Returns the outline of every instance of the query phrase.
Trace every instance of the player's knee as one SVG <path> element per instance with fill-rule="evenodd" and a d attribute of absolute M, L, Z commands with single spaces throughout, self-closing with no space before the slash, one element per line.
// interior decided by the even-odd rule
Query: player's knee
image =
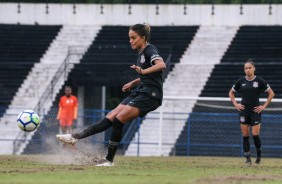
<path fill-rule="evenodd" d="M 123 127 L 124 125 L 124 123 L 117 118 L 115 118 L 113 122 L 113 127 L 119 129 Z"/>
<path fill-rule="evenodd" d="M 259 149 L 261 148 L 261 141 L 259 135 L 253 135 L 253 137 L 254 143 L 256 148 Z"/>
<path fill-rule="evenodd" d="M 249 133 L 247 132 L 242 132 L 242 136 L 245 137 L 249 137 Z"/>
<path fill-rule="evenodd" d="M 113 129 L 112 134 L 110 140 L 110 141 L 115 142 L 120 142 L 122 137 L 122 130 L 124 125 L 119 119 L 115 118 L 113 122 Z"/>

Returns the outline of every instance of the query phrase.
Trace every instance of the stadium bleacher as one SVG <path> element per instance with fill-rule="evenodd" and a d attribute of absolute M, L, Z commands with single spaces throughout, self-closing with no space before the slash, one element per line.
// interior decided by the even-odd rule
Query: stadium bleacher
<path fill-rule="evenodd" d="M 131 49 L 129 42 L 128 34 L 129 26 L 103 26 L 102 29 L 89 49 L 82 59 L 80 64 L 75 66 L 74 70 L 70 74 L 69 80 L 76 84 L 83 84 L 90 83 L 94 85 L 121 86 L 127 81 L 136 77 L 136 72 L 130 70 L 129 66 L 136 63 L 137 53 Z M 157 46 L 163 57 L 166 60 L 171 53 L 171 63 L 177 63 L 182 55 L 187 46 L 190 42 L 198 26 L 152 26 L 151 43 Z"/>
<path fill-rule="evenodd" d="M 60 30 L 61 26 L 44 26 L 22 25 L 14 25 L 0 24 L 0 41 L 1 39 L 0 48 L 0 85 L 1 89 L 0 94 L 0 102 L 1 106 L 0 113 L 0 117 L 1 117 L 10 103 L 13 97 L 34 64 L 39 61 L 51 42 L 55 37 L 59 30 Z"/>

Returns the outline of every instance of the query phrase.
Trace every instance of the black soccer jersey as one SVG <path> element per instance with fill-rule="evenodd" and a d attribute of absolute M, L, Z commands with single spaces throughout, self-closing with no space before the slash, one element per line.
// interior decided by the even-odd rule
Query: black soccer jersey
<path fill-rule="evenodd" d="M 263 92 L 267 92 L 270 88 L 269 84 L 267 84 L 265 80 L 259 77 L 255 76 L 253 80 L 249 80 L 245 77 L 242 77 L 238 80 L 236 82 L 231 89 L 235 92 L 241 93 L 242 95 L 242 99 L 241 104 L 243 104 L 244 105 L 246 110 L 248 110 L 253 111 L 253 110 L 255 106 L 259 106 L 259 98 L 261 93 Z"/>
<path fill-rule="evenodd" d="M 163 94 L 163 76 L 162 71 L 157 71 L 159 72 L 149 73 L 151 74 L 140 75 L 140 83 L 138 86 L 136 90 L 140 92 L 146 93 L 148 95 L 154 98 L 156 98 L 162 100 Z M 154 61 L 158 59 L 162 59 L 159 52 L 156 47 L 150 44 L 145 47 L 145 49 L 138 54 L 137 62 L 137 66 L 141 67 L 142 69 L 146 69 L 154 65 Z"/>

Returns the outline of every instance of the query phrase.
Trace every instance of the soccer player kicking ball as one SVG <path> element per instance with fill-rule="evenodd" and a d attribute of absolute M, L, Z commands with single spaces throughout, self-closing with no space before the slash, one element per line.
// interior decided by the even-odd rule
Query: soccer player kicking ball
<path fill-rule="evenodd" d="M 252 134 L 257 153 L 257 157 L 255 163 L 259 164 L 261 160 L 261 141 L 259 136 L 261 124 L 261 113 L 269 104 L 274 96 L 274 92 L 266 82 L 261 78 L 255 75 L 255 65 L 251 59 L 248 59 L 244 65 L 244 69 L 246 76 L 241 78 L 234 84 L 232 88 L 229 92 L 229 96 L 236 109 L 239 111 L 239 117 L 242 135 L 243 135 L 243 148 L 245 153 L 246 159 L 246 164 L 251 164 L 250 145 L 249 140 L 250 128 L 251 126 Z M 262 105 L 260 105 L 259 100 L 260 95 L 263 91 L 269 94 L 266 102 Z M 234 94 L 236 92 L 242 93 L 242 100 L 240 104 L 236 102 Z"/>
<path fill-rule="evenodd" d="M 101 160 L 102 161 L 95 166 L 114 166 L 113 160 L 118 146 L 122 138 L 122 131 L 124 124 L 138 117 L 144 117 L 147 113 L 156 109 L 161 105 L 163 96 L 163 81 L 162 70 L 166 68 L 166 66 L 156 47 L 149 43 L 150 33 L 151 29 L 149 25 L 145 24 L 137 24 L 130 27 L 129 32 L 129 40 L 131 48 L 138 51 L 137 64 L 130 67 L 135 70 L 139 75 L 140 77 L 124 85 L 122 89 L 123 93 L 129 91 L 134 87 L 136 87 L 127 98 L 124 99 L 117 107 L 107 114 L 105 118 L 83 130 L 82 132 L 70 134 L 59 134 L 55 137 L 64 143 L 75 144 L 80 139 L 99 133 L 113 126 L 112 134 L 111 135 L 108 146 L 108 153 L 105 159 Z"/>

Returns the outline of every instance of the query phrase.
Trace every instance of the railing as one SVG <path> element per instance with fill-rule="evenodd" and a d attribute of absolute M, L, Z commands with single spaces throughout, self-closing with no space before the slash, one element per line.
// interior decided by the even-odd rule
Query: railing
<path fill-rule="evenodd" d="M 78 52 L 78 50 L 83 47 L 77 46 L 70 46 L 68 49 L 68 53 L 62 64 L 60 66 L 49 84 L 46 88 L 43 95 L 41 96 L 39 101 L 33 110 L 39 115 L 40 115 L 43 119 L 46 112 L 44 112 L 44 107 L 47 101 L 53 101 L 54 96 L 52 95 L 55 95 L 54 92 L 55 87 L 60 79 L 64 76 L 64 82 L 67 78 L 68 68 L 70 63 L 69 62 L 71 56 L 82 56 L 83 52 Z M 19 150 L 21 146 L 27 139 L 27 133 L 22 131 L 20 131 L 13 142 L 13 153 L 16 154 Z"/>
<path fill-rule="evenodd" d="M 182 130 L 186 132 L 185 136 L 179 139 L 183 141 L 171 142 L 162 142 L 163 145 L 171 145 L 175 147 L 171 151 L 171 155 L 179 155 L 188 156 L 198 154 L 206 155 L 231 156 L 242 156 L 243 151 L 240 131 L 238 127 L 237 113 L 215 113 L 196 112 L 192 113 L 187 113 L 187 118 L 180 118 L 179 120 L 186 121 L 186 127 Z M 281 137 L 279 127 L 282 118 L 281 114 L 263 114 L 264 130 L 261 135 L 261 136 L 264 141 L 263 145 L 265 157 L 281 157 L 278 153 L 282 150 L 282 146 L 279 141 Z M 140 135 L 137 130 L 140 128 L 142 118 L 138 118 L 132 122 L 132 126 L 124 130 L 126 132 L 123 137 L 121 144 L 123 153 L 125 152 L 129 144 L 137 144 L 136 151 L 136 156 L 139 156 L 139 147 L 149 144 L 157 146 L 154 148 L 158 149 L 158 138 L 154 141 L 146 142 L 140 140 Z M 32 139 L 31 142 L 36 143 L 36 145 L 42 147 L 41 153 L 44 153 L 50 150 L 46 148 L 46 139 L 54 136 L 50 132 L 52 128 L 59 128 L 58 126 L 54 126 L 53 122 L 49 121 L 50 117 L 53 117 L 52 113 L 48 113 L 45 117 L 46 117 L 47 122 L 43 122 L 44 126 L 39 129 L 42 135 L 40 139 Z M 95 122 L 101 118 L 101 111 L 104 114 L 109 111 L 94 110 L 87 109 L 89 110 L 85 110 L 85 116 L 79 116 L 89 122 Z M 23 133 L 23 138 L 17 142 L 24 143 L 28 134 Z M 108 140 L 105 137 L 104 142 L 91 141 L 95 144 L 106 144 Z M 168 118 L 164 117 L 163 120 L 171 121 L 173 122 L 176 118 Z M 137 131 L 137 136 L 133 143 L 131 140 Z M 157 118 L 147 118 L 149 121 L 157 119 Z M 58 112 L 56 109 L 51 112 Z M 41 141 L 41 146 L 37 143 Z M 15 148 L 14 153 L 18 152 Z M 77 149 L 80 149 L 79 144 Z M 177 115 L 179 113 L 172 113 Z M 227 152 L 223 150 L 230 150 Z M 168 112 L 164 112 L 166 115 Z"/>
<path fill-rule="evenodd" d="M 170 68 L 174 65 L 171 63 L 171 58 L 172 54 L 170 53 L 165 62 L 166 64 L 166 68 L 163 72 L 163 79 L 167 79 L 165 78 L 167 77 L 169 73 L 172 68 Z"/>
<path fill-rule="evenodd" d="M 94 3 L 89 1 L 88 3 L 84 1 L 83 3 L 90 4 L 102 4 L 100 5 L 107 4 L 130 4 L 128 5 L 135 4 L 157 4 L 155 5 L 162 4 L 223 4 L 221 0 L 200 1 L 199 2 L 192 0 L 184 0 L 180 1 L 170 0 L 150 0 L 142 1 L 122 0 L 101 0 L 97 3 Z M 266 1 L 256 0 L 239 0 L 241 1 L 236 0 L 232 0 L 228 2 L 225 2 L 225 4 L 278 4 L 282 2 L 279 0 L 270 0 Z M 34 0 L 33 3 L 46 3 L 47 6 L 49 2 L 50 3 L 58 3 L 58 1 L 56 0 L 44 0 L 46 1 L 38 0 Z M 32 1 L 28 0 L 20 0 L 22 1 L 14 0 L 2 0 L 2 2 L 18 2 L 16 3 L 26 2 L 30 3 Z M 75 5 L 76 3 L 80 3 L 80 1 L 69 0 L 59 1 L 62 3 L 70 3 Z"/>
<path fill-rule="evenodd" d="M 64 61 L 60 66 L 52 79 L 49 85 L 46 87 L 45 92 L 41 97 L 39 101 L 34 109 L 39 115 L 42 113 L 41 111 L 45 104 L 46 104 L 47 100 L 53 100 L 54 90 L 55 86 L 61 78 L 63 76 L 65 81 L 66 79 L 67 81 L 67 76 L 69 64 L 70 57 L 73 55 L 79 56 L 83 54 L 82 53 L 78 53 L 75 49 L 77 47 L 71 46 L 68 50 L 68 54 Z"/>

